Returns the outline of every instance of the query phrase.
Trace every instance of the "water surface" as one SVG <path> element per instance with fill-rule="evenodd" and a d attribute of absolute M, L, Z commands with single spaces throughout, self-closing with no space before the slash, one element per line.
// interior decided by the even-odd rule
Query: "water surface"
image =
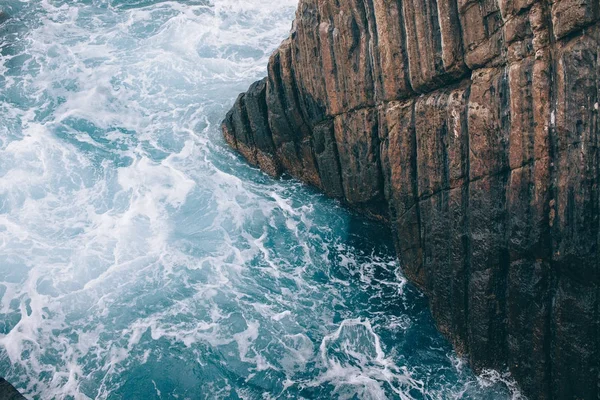
<path fill-rule="evenodd" d="M 424 298 L 405 281 L 396 262 L 389 233 L 381 226 L 364 221 L 294 180 L 272 180 L 249 166 L 223 144 L 218 125 L 238 93 L 265 74 L 268 57 L 290 30 L 296 0 L 129 1 L 103 0 L 3 0 L 10 19 L 0 25 L 0 373 L 33 399 L 440 399 L 505 399 L 517 396 L 498 373 L 475 377 L 435 330 Z"/>

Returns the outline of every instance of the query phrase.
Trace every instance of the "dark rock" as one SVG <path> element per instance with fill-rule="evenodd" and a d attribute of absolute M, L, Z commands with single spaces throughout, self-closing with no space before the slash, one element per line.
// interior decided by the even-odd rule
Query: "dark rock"
<path fill-rule="evenodd" d="M 600 145 L 598 116 L 600 97 L 600 5 L 598 0 L 431 0 L 300 0 L 292 34 L 270 58 L 267 80 L 256 83 L 236 103 L 222 124 L 227 143 L 272 176 L 285 171 L 370 216 L 390 223 L 403 272 L 429 296 L 433 317 L 460 354 L 466 354 L 477 372 L 484 368 L 509 369 L 531 399 L 599 399 L 600 393 Z"/>
<path fill-rule="evenodd" d="M 320 178 L 325 193 L 332 198 L 344 199 L 344 189 L 342 185 L 342 176 L 336 140 L 335 137 L 333 120 L 328 120 L 314 127 L 313 131 L 314 147 Z"/>
<path fill-rule="evenodd" d="M 334 121 L 334 129 L 340 164 L 342 181 L 346 201 L 350 204 L 357 205 L 375 202 L 383 198 L 383 183 L 380 171 L 379 160 L 379 146 L 377 124 L 377 110 L 373 108 L 366 108 L 337 116 Z"/>
<path fill-rule="evenodd" d="M 271 132 L 268 121 L 268 111 L 266 101 L 266 78 L 261 81 L 259 81 L 250 86 L 244 98 L 244 102 L 248 119 L 250 130 L 252 133 L 257 162 L 261 169 L 272 176 L 278 176 L 281 172 L 275 153 L 275 148 Z"/>
<path fill-rule="evenodd" d="M 25 397 L 20 394 L 12 385 L 2 378 L 0 378 L 0 400 L 25 400 Z"/>

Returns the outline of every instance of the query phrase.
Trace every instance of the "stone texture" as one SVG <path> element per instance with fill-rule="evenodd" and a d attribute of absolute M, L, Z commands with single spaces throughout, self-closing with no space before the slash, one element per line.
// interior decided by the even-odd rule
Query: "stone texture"
<path fill-rule="evenodd" d="M 374 76 L 376 87 L 376 100 L 381 101 L 389 101 L 410 96 L 413 92 L 410 83 L 408 61 L 406 47 L 404 27 L 398 23 L 402 18 L 402 6 L 400 1 L 380 0 L 373 0 L 376 31 L 377 45 L 373 47 L 376 52 L 376 62 Z"/>
<path fill-rule="evenodd" d="M 434 89 L 453 79 L 460 77 L 466 70 L 463 60 L 462 44 L 460 38 L 460 26 L 458 22 L 458 13 L 456 1 L 451 0 L 403 0 L 404 24 L 407 37 L 406 39 L 410 70 L 410 79 L 412 87 L 418 92 L 422 92 Z"/>
<path fill-rule="evenodd" d="M 429 296 L 432 313 L 440 329 L 478 372 L 484 368 L 509 369 L 530 399 L 599 399 L 600 393 L 600 145 L 598 118 L 600 95 L 600 3 L 593 0 L 300 0 L 292 33 L 270 59 L 267 77 L 240 96 L 222 124 L 226 141 L 252 163 L 275 177 L 285 171 L 369 216 L 390 223 L 403 273 Z"/>
<path fill-rule="evenodd" d="M 381 212 L 381 202 L 383 202 L 383 182 L 379 162 L 379 139 L 378 135 L 377 110 L 373 108 L 366 108 L 338 116 L 334 120 L 334 130 L 339 159 L 344 198 L 347 203 L 383 219 L 387 216 L 387 212 Z"/>
<path fill-rule="evenodd" d="M 26 400 L 12 385 L 2 378 L 0 378 L 0 399 L 5 400 Z"/>
<path fill-rule="evenodd" d="M 598 257 L 599 204 L 598 189 L 598 89 L 598 29 L 593 36 L 583 35 L 561 45 L 557 53 L 555 126 L 555 158 L 554 217 L 552 222 L 553 244 L 553 268 L 556 275 L 556 291 L 552 313 L 554 347 L 552 353 L 554 361 L 571 367 L 556 370 L 554 385 L 557 396 L 565 397 L 572 394 L 580 398 L 590 398 L 598 389 L 597 376 L 593 376 L 590 372 L 598 373 L 598 361 L 600 357 L 598 346 L 598 293 L 600 261 Z"/>

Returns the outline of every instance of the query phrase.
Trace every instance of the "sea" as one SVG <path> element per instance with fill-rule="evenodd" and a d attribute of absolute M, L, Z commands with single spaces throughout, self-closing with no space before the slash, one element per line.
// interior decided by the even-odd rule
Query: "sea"
<path fill-rule="evenodd" d="M 265 76 L 269 56 L 289 34 L 298 0 L 0 0 L 0 8 L 8 18 L 0 23 L 0 373 L 29 399 L 514 399 L 523 398 L 508 374 L 490 370 L 476 375 L 435 328 L 425 296 L 404 278 L 387 228 L 358 216 L 314 189 L 286 176 L 274 180 L 251 166 L 224 144 L 219 125 L 237 96 L 253 82 Z"/>

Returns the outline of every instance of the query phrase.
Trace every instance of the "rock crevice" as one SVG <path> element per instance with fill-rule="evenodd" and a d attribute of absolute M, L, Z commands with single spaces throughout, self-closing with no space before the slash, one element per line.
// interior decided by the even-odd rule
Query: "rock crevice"
<path fill-rule="evenodd" d="M 267 78 L 252 85 L 237 101 L 222 123 L 225 140 L 251 163 L 274 177 L 287 172 L 367 215 L 390 224 L 404 273 L 428 295 L 437 325 L 476 370 L 508 367 L 528 396 L 541 399 L 598 399 L 600 395 L 600 158 L 598 126 L 600 87 L 600 3 L 595 0 L 301 0 L 290 36 L 270 58 Z"/>

